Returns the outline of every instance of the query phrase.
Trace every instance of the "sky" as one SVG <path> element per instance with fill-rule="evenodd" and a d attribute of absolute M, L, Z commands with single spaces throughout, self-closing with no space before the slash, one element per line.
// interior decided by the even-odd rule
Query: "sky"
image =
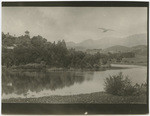
<path fill-rule="evenodd" d="M 12 35 L 21 36 L 19 35 L 24 35 L 24 33 L 27 29 L 30 33 L 30 37 L 40 35 L 48 40 L 52 42 L 64 39 L 66 41 L 72 41 L 77 43 L 82 41 L 84 40 L 91 39 L 95 40 L 100 39 L 104 37 L 120 37 L 120 38 L 135 34 L 146 33 L 147 33 L 147 8 L 145 7 L 3 7 L 2 10 L 2 31 L 5 33 L 9 32 Z M 111 29 L 115 31 L 108 31 L 104 33 L 101 29 L 97 29 L 102 28 Z"/>

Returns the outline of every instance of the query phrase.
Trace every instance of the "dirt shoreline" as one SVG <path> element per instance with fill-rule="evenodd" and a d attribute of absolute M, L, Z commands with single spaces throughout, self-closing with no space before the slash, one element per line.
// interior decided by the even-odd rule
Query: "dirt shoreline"
<path fill-rule="evenodd" d="M 58 104 L 66 104 L 85 103 L 103 104 L 146 104 L 147 102 L 147 96 L 144 94 L 137 96 L 117 96 L 105 93 L 106 92 L 94 92 L 96 93 L 85 94 L 62 96 L 48 96 L 36 98 L 18 98 L 4 99 L 3 98 L 2 103 L 41 103 Z"/>

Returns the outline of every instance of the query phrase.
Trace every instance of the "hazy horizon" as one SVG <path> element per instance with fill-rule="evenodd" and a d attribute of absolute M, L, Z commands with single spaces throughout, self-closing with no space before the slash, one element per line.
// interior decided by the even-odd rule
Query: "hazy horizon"
<path fill-rule="evenodd" d="M 91 39 L 96 40 L 101 39 L 105 37 L 114 37 L 121 38 L 129 36 L 135 34 L 147 33 L 147 8 L 145 7 L 2 7 L 2 31 L 5 33 L 9 32 L 12 35 L 21 36 L 19 35 L 24 35 L 24 33 L 27 29 L 30 33 L 31 37 L 33 36 L 40 35 L 47 39 L 49 41 L 55 41 L 64 39 L 67 42 L 74 41 L 72 42 L 78 43 L 85 40 Z M 115 31 L 109 31 L 104 33 L 101 29 L 97 29 L 102 28 L 111 29 Z"/>

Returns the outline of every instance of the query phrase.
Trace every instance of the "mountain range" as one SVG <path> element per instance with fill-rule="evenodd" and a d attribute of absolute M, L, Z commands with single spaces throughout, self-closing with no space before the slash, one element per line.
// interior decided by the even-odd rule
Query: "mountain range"
<path fill-rule="evenodd" d="M 128 47 L 130 47 L 140 45 L 147 45 L 147 34 L 145 33 L 141 33 L 143 34 L 136 34 L 128 36 L 123 38 L 107 37 L 101 39 L 95 40 L 91 39 L 85 40 L 79 43 L 70 42 L 66 42 L 67 47 L 70 48 L 75 48 L 77 50 L 85 51 L 87 49 L 107 49 L 105 48 L 113 49 L 108 47 L 118 46 L 117 47 L 116 49 L 123 49 L 128 51 Z"/>
<path fill-rule="evenodd" d="M 126 52 L 133 52 L 137 55 L 143 56 L 147 56 L 147 46 L 145 45 L 139 45 L 131 47 L 121 46 L 122 45 L 118 45 L 110 47 L 109 47 L 105 49 L 102 50 L 102 52 L 106 53 L 111 52 L 115 53 L 119 52 L 123 52 L 121 53 Z"/>

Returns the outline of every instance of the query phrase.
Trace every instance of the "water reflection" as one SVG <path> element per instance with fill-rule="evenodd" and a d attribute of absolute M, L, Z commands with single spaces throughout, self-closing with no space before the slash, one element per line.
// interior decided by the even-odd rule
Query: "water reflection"
<path fill-rule="evenodd" d="M 104 91 L 104 80 L 111 75 L 115 75 L 121 72 L 126 76 L 129 76 L 129 78 L 132 82 L 134 84 L 138 83 L 139 84 L 145 83 L 147 79 L 147 67 L 143 66 L 119 65 L 114 65 L 112 66 L 121 67 L 129 67 L 127 68 L 118 68 L 109 70 L 101 71 L 73 71 L 64 71 L 66 72 L 60 71 L 51 72 L 23 71 L 12 71 L 4 69 L 2 71 L 2 99 L 16 98 L 20 97 L 23 98 L 28 97 L 26 98 L 35 97 L 33 98 L 39 97 L 55 95 L 72 95 L 90 93 L 102 91 Z"/>
<path fill-rule="evenodd" d="M 17 71 L 13 72 L 15 71 L 5 70 L 3 68 L 2 75 L 2 93 L 9 94 L 13 93 L 18 94 L 22 94 L 25 96 L 30 89 L 31 92 L 35 92 L 37 93 L 44 90 L 54 90 L 66 87 L 68 87 L 75 84 L 76 83 L 81 83 L 84 81 L 86 76 L 85 76 L 84 72 L 71 72 L 67 71 L 65 72 L 61 71 L 55 72 L 39 72 L 33 71 L 35 72 L 20 71 L 22 72 Z M 91 75 L 94 73 L 90 72 L 88 73 L 85 74 L 87 75 Z M 85 80 L 90 80 L 93 78 L 86 78 L 87 79 Z M 89 76 L 87 77 L 91 77 L 93 76 Z"/>

